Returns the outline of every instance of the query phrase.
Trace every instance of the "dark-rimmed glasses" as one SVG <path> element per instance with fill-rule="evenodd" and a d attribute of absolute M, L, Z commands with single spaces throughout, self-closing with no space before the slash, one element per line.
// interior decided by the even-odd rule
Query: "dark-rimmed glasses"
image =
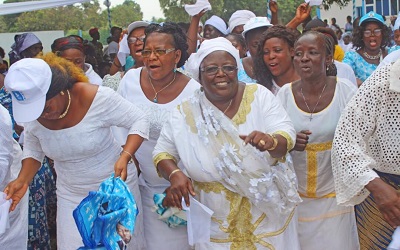
<path fill-rule="evenodd" d="M 171 52 L 175 51 L 175 48 L 172 48 L 168 49 L 163 49 L 147 50 L 142 50 L 141 53 L 142 57 L 150 57 L 150 56 L 153 52 L 157 57 L 165 55 Z"/>
<path fill-rule="evenodd" d="M 139 41 L 143 42 L 145 38 L 145 36 L 140 36 L 142 37 L 130 37 L 127 39 L 128 43 L 129 44 L 133 44 Z"/>
<path fill-rule="evenodd" d="M 208 75 L 215 75 L 219 72 L 220 68 L 225 74 L 230 74 L 234 73 L 237 69 L 237 66 L 231 65 L 224 65 L 220 67 L 214 66 L 209 66 L 204 68 L 200 68 L 201 71 L 206 73 Z"/>
<path fill-rule="evenodd" d="M 380 36 L 382 33 L 382 29 L 376 29 L 372 31 L 371 30 L 367 30 L 363 31 L 364 38 L 365 37 L 369 37 L 373 34 L 375 36 Z"/>

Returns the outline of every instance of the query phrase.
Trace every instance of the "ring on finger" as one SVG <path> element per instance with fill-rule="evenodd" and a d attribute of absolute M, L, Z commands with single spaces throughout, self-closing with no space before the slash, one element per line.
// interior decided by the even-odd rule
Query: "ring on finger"
<path fill-rule="evenodd" d="M 258 144 L 261 146 L 265 146 L 266 142 L 265 141 L 261 139 Z"/>

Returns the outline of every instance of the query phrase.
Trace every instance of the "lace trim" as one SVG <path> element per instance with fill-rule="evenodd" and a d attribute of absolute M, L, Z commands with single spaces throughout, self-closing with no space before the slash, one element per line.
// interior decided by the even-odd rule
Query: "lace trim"
<path fill-rule="evenodd" d="M 277 231 L 255 235 L 254 233 L 261 223 L 267 217 L 265 213 L 262 213 L 260 217 L 256 220 L 254 224 L 252 223 L 251 204 L 248 198 L 240 196 L 240 195 L 227 189 L 221 184 L 217 182 L 209 182 L 207 183 L 194 181 L 194 187 L 208 193 L 212 192 L 219 194 L 224 192 L 228 201 L 230 202 L 230 211 L 227 220 L 228 226 L 223 220 L 219 220 L 212 216 L 212 220 L 218 224 L 221 231 L 228 234 L 228 239 L 221 239 L 211 238 L 210 241 L 216 243 L 232 243 L 229 249 L 257 249 L 256 244 L 259 244 L 269 249 L 275 249 L 273 245 L 265 241 L 263 238 L 271 237 L 279 235 L 285 231 L 293 217 L 295 209 L 291 212 L 282 228 Z"/>
<path fill-rule="evenodd" d="M 157 166 L 160 161 L 168 159 L 173 160 L 176 164 L 177 162 L 177 161 L 175 157 L 170 154 L 165 152 L 162 152 L 153 157 L 153 162 L 157 173 L 160 178 L 163 178 L 159 171 L 158 167 Z"/>
<path fill-rule="evenodd" d="M 237 125 L 245 124 L 247 115 L 251 112 L 251 105 L 255 98 L 255 95 L 254 95 L 258 88 L 258 84 L 252 84 L 250 85 L 246 85 L 242 99 L 241 103 L 237 112 L 233 118 L 232 117 L 232 121 Z"/>
<path fill-rule="evenodd" d="M 309 197 L 317 197 L 316 193 L 317 191 L 317 182 L 318 170 L 317 153 L 323 151 L 331 150 L 332 146 L 332 142 L 328 142 L 324 143 L 308 144 L 307 145 L 305 149 L 307 156 L 307 181 L 306 196 Z"/>

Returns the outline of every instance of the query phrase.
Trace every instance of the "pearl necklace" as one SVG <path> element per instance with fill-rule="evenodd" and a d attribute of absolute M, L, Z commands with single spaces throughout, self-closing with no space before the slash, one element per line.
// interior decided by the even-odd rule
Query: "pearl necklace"
<path fill-rule="evenodd" d="M 69 110 L 71 102 L 71 98 L 69 90 L 66 90 L 66 91 L 68 95 L 68 104 L 65 111 L 57 118 L 60 119 L 64 118 L 67 114 Z"/>
<path fill-rule="evenodd" d="M 378 54 L 373 56 L 369 55 L 365 50 L 363 54 L 365 58 L 372 60 L 374 60 L 379 59 L 382 55 L 382 50 L 380 50 Z"/>
<path fill-rule="evenodd" d="M 310 119 L 310 123 L 311 122 L 313 114 L 315 110 L 318 105 L 327 85 L 327 84 L 326 82 L 321 92 L 317 102 L 312 111 L 311 111 L 309 106 L 306 101 L 305 96 L 304 97 L 302 86 L 301 89 L 301 94 L 303 98 L 305 104 L 310 114 L 309 121 Z"/>
<path fill-rule="evenodd" d="M 160 90 L 158 91 L 156 91 L 151 79 L 150 75 L 148 76 L 149 80 L 150 83 L 152 87 L 154 92 L 155 92 L 155 96 L 153 97 L 153 101 L 154 103 L 158 103 L 158 98 L 157 98 L 159 93 L 164 90 L 168 87 L 175 81 L 176 77 L 176 73 L 174 73 L 174 76 L 171 82 L 169 83 Z"/>

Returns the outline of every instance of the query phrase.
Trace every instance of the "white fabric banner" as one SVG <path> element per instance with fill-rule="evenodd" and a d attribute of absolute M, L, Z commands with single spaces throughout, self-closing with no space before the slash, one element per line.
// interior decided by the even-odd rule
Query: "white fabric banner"
<path fill-rule="evenodd" d="M 18 13 L 38 10 L 43 9 L 52 8 L 67 5 L 71 5 L 77 3 L 81 3 L 91 1 L 89 0 L 44 0 L 42 1 L 38 1 L 18 2 L 12 3 L 0 4 L 0 15 L 5 15 Z"/>

